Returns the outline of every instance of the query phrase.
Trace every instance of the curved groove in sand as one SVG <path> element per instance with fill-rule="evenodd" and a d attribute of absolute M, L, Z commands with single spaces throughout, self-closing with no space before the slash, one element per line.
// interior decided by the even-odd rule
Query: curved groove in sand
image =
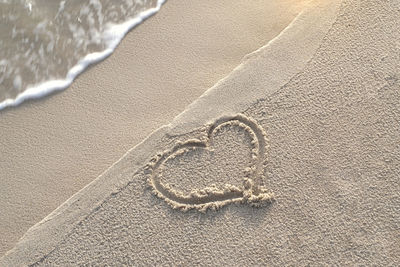
<path fill-rule="evenodd" d="M 239 113 L 238 115 L 220 118 L 210 125 L 205 141 L 197 140 L 189 140 L 183 143 L 179 143 L 170 150 L 168 150 L 154 157 L 148 166 L 151 170 L 151 175 L 149 180 L 149 184 L 153 189 L 153 193 L 165 201 L 174 208 L 185 210 L 196 209 L 202 211 L 209 209 L 216 209 L 230 203 L 246 203 L 257 206 L 264 202 L 272 200 L 273 196 L 267 189 L 261 186 L 262 182 L 261 177 L 263 163 L 266 156 L 267 142 L 266 133 L 257 122 Z M 160 177 L 160 171 L 164 163 L 168 160 L 190 149 L 200 148 L 207 149 L 213 146 L 213 134 L 218 127 L 226 124 L 241 127 L 252 136 L 252 166 L 247 177 L 243 177 L 243 186 L 239 188 L 233 185 L 227 184 L 223 188 L 211 187 L 193 191 L 189 194 L 185 194 L 172 188 L 167 184 L 163 184 Z"/>

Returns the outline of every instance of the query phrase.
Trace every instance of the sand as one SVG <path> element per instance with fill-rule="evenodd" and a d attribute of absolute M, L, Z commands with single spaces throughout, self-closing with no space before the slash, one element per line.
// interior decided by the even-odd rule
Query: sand
<path fill-rule="evenodd" d="M 107 169 L 129 149 L 139 143 L 152 132 L 161 126 L 167 124 L 205 91 L 239 64 L 244 56 L 264 45 L 282 31 L 302 9 L 305 1 L 235 1 L 235 6 L 229 1 L 203 1 L 169 0 L 160 12 L 129 33 L 112 56 L 84 73 L 65 91 L 40 100 L 27 102 L 16 108 L 7 109 L 0 112 L 0 255 L 11 249 L 27 230 Z"/>
<path fill-rule="evenodd" d="M 0 259 L 0 265 L 24 265 L 43 266 L 66 265 L 119 265 L 126 264 L 138 266 L 158 265 L 307 266 L 333 265 L 344 266 L 395 266 L 399 262 L 400 192 L 399 180 L 400 168 L 400 58 L 399 5 L 396 1 L 357 0 L 333 1 L 316 0 L 274 40 L 251 55 L 231 73 L 195 101 L 169 124 L 159 129 L 130 150 L 104 173 L 27 232 L 14 249 Z M 273 198 L 266 201 L 233 201 L 248 195 L 257 197 L 264 193 L 267 189 Z M 258 175 L 253 168 L 260 159 L 262 170 Z M 213 182 L 209 189 L 202 188 L 205 178 Z M 238 188 L 230 191 L 222 188 L 228 183 Z M 261 152 L 264 133 L 266 150 Z M 237 164 L 235 155 L 243 159 Z M 154 186 L 154 178 L 161 182 Z M 206 208 L 208 202 L 215 204 Z"/>

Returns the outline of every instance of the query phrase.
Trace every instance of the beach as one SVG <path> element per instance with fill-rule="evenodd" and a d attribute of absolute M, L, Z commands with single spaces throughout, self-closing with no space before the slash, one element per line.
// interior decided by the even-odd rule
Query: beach
<path fill-rule="evenodd" d="M 86 71 L 66 90 L 42 99 L 25 102 L 19 106 L 0 111 L 0 196 L 0 255 L 11 249 L 27 230 L 106 170 L 132 147 L 138 144 L 157 128 L 167 124 L 188 105 L 239 65 L 244 56 L 256 50 L 278 35 L 300 12 L 307 1 L 273 1 L 266 3 L 262 1 L 237 1 L 234 6 L 227 1 L 200 1 L 168 1 L 159 12 L 131 31 L 109 58 Z"/>
<path fill-rule="evenodd" d="M 159 98 L 166 101 L 141 108 L 142 113 L 131 113 L 122 118 L 120 110 L 107 119 L 108 112 L 116 105 L 101 105 L 102 117 L 87 119 L 98 124 L 76 125 L 75 130 L 60 125 L 62 132 L 71 129 L 70 142 L 54 140 L 54 144 L 72 146 L 71 154 L 61 147 L 61 172 L 70 173 L 71 165 L 78 164 L 84 168 L 69 176 L 82 177 L 80 187 L 67 194 L 65 188 L 72 185 L 67 181 L 61 187 L 51 179 L 37 186 L 38 190 L 52 190 L 60 198 L 46 198 L 63 202 L 36 212 L 37 223 L 28 230 L 17 243 L 0 258 L 0 266 L 101 266 L 108 265 L 153 266 L 165 265 L 200 266 L 395 266 L 400 262 L 399 240 L 400 216 L 400 33 L 400 6 L 398 1 L 356 0 L 314 0 L 293 10 L 292 17 L 286 22 L 263 43 L 237 57 L 237 61 L 212 81 L 210 77 L 219 67 L 205 64 L 214 71 L 190 80 L 193 74 L 188 66 L 180 67 L 189 71 L 187 75 L 176 72 L 179 79 L 171 81 L 166 77 L 156 85 L 177 87 L 181 80 L 183 88 L 194 88 L 189 94 L 177 96 L 171 92 Z M 24 108 L 42 103 L 58 103 L 56 98 L 71 95 L 82 86 L 91 86 L 97 82 L 109 86 L 131 84 L 128 78 L 106 82 L 95 76 L 96 69 L 101 72 L 107 66 L 118 69 L 111 61 L 126 50 L 129 43 L 129 35 L 110 59 L 92 68 L 63 94 L 57 94 L 38 103 L 27 103 Z M 91 167 L 100 167 L 100 162 L 92 162 L 104 154 L 83 149 L 85 156 L 76 156 L 77 147 L 89 147 L 76 141 L 76 131 L 86 138 L 93 136 L 92 149 L 100 147 L 117 154 L 111 164 L 104 161 L 104 168 L 97 177 L 88 177 Z M 78 106 L 75 98 L 68 111 L 66 103 L 51 110 L 67 120 Z M 84 104 L 83 112 L 75 114 L 80 119 L 93 113 Z M 132 102 L 123 95 L 120 99 L 114 101 L 124 107 Z M 134 128 L 143 135 L 126 136 Z M 168 65 L 180 63 L 178 58 L 171 58 Z M 100 133 L 114 133 L 102 141 Z M 223 45 L 239 42 L 225 42 L 233 36 L 230 32 Z M 150 18 L 137 31 L 152 23 Z M 163 19 L 161 11 L 153 20 Z M 5 115 L 24 109 L 23 105 Z M 225 47 L 215 52 L 232 51 Z M 67 162 L 70 155 L 76 160 Z M 155 119 L 155 110 L 161 114 Z M 65 193 L 65 202 L 59 195 Z M 159 74 L 161 69 L 151 68 Z M 108 130 L 104 124 L 112 124 Z"/>

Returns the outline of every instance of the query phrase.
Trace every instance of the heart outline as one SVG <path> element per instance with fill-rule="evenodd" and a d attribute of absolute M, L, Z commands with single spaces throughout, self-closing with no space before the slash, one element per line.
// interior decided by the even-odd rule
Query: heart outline
<path fill-rule="evenodd" d="M 185 211 L 193 209 L 204 212 L 210 209 L 216 210 L 231 203 L 242 203 L 257 207 L 264 203 L 273 201 L 274 195 L 261 185 L 262 180 L 261 176 L 268 146 L 268 140 L 264 129 L 254 120 L 242 114 L 238 114 L 233 116 L 225 116 L 218 119 L 213 123 L 208 126 L 208 131 L 205 140 L 194 139 L 190 139 L 184 142 L 177 142 L 175 146 L 171 149 L 158 154 L 152 158 L 150 162 L 146 167 L 150 172 L 148 183 L 152 189 L 152 193 L 163 200 L 174 209 L 179 209 Z M 162 183 L 159 173 L 162 168 L 163 163 L 172 157 L 176 157 L 189 149 L 196 148 L 211 149 L 213 140 L 213 132 L 220 126 L 227 123 L 243 127 L 252 137 L 252 161 L 255 162 L 253 166 L 247 170 L 248 174 L 243 179 L 243 189 L 234 185 L 226 184 L 223 189 L 213 186 L 193 191 L 189 194 L 185 194 L 172 188 L 167 184 Z"/>

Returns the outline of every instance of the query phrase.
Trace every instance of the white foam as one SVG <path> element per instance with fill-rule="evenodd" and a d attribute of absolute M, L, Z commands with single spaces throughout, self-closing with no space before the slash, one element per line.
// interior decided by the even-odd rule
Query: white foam
<path fill-rule="evenodd" d="M 103 37 L 106 42 L 107 48 L 101 52 L 97 52 L 88 54 L 69 70 L 65 78 L 66 79 L 53 80 L 47 81 L 32 87 L 27 88 L 26 90 L 17 95 L 17 97 L 13 99 L 9 98 L 1 102 L 0 103 L 0 110 L 5 109 L 3 108 L 16 106 L 29 99 L 37 99 L 48 95 L 54 92 L 63 90 L 72 84 L 73 80 L 89 66 L 99 62 L 110 56 L 124 36 L 133 28 L 152 15 L 158 12 L 166 0 L 158 0 L 156 7 L 143 11 L 134 18 L 127 21 L 121 24 L 109 24 L 108 28 L 105 32 Z"/>

